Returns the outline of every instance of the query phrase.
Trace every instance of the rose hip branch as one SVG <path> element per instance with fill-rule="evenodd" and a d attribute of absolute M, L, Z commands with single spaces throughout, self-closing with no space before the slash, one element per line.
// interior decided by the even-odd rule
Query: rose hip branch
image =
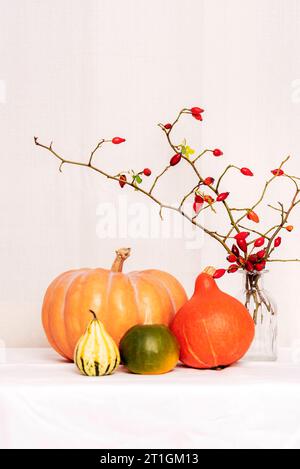
<path fill-rule="evenodd" d="M 270 256 L 282 245 L 281 233 L 291 233 L 294 229 L 293 225 L 288 224 L 290 216 L 296 206 L 300 204 L 300 196 L 299 177 L 287 174 L 284 168 L 290 157 L 286 158 L 279 167 L 271 171 L 272 177 L 266 181 L 261 194 L 256 202 L 248 207 L 240 208 L 230 206 L 231 191 L 220 189 L 231 170 L 238 172 L 244 177 L 254 177 L 254 172 L 247 167 L 239 167 L 232 164 L 228 165 L 217 179 L 214 175 L 203 175 L 196 164 L 205 157 L 221 158 L 224 154 L 219 148 L 202 150 L 197 156 L 194 149 L 190 147 L 185 139 L 180 143 L 173 142 L 172 135 L 173 130 L 183 116 L 187 115 L 202 123 L 204 111 L 201 107 L 194 107 L 190 109 L 185 108 L 180 111 L 173 123 L 159 124 L 173 153 L 165 167 L 158 175 L 154 177 L 149 190 L 143 180 L 153 177 L 152 171 L 149 167 L 136 171 L 123 171 L 115 175 L 111 175 L 106 171 L 94 165 L 94 155 L 106 144 L 120 145 L 126 142 L 125 138 L 101 139 L 90 155 L 87 162 L 79 162 L 66 159 L 57 153 L 53 148 L 53 143 L 47 145 L 40 143 L 37 137 L 34 138 L 35 144 L 48 151 L 61 162 L 58 170 L 62 171 L 63 165 L 74 165 L 90 169 L 111 180 L 117 182 L 122 189 L 129 187 L 149 198 L 160 207 L 160 215 L 163 220 L 163 210 L 176 211 L 220 244 L 226 251 L 229 267 L 218 269 L 215 274 L 215 278 L 220 278 L 226 273 L 234 273 L 241 269 L 250 272 L 260 272 L 265 269 L 267 262 L 299 262 L 300 259 L 275 259 Z M 156 188 L 160 181 L 168 172 L 178 171 L 182 164 L 189 165 L 196 179 L 191 189 L 180 200 L 178 206 L 173 206 L 158 199 L 154 194 Z M 278 201 L 278 207 L 269 204 L 268 207 L 280 215 L 280 221 L 270 228 L 264 229 L 258 227 L 262 225 L 258 210 L 263 202 L 271 184 L 280 178 L 286 179 L 294 185 L 294 190 L 289 207 L 285 208 L 282 203 Z M 228 234 L 221 234 L 216 230 L 212 230 L 199 223 L 198 217 L 205 210 L 210 210 L 217 214 L 222 206 L 229 223 Z M 256 230 L 250 224 L 258 225 Z"/>

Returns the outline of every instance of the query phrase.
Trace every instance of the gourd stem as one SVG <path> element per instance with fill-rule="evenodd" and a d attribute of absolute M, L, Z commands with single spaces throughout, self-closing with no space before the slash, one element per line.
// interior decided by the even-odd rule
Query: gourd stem
<path fill-rule="evenodd" d="M 213 277 L 216 272 L 216 268 L 212 267 L 213 266 L 209 266 L 205 268 L 203 272 L 204 273 L 205 273 Z"/>
<path fill-rule="evenodd" d="M 125 261 L 129 258 L 131 253 L 131 249 L 129 248 L 123 248 L 116 251 L 116 258 L 112 266 L 111 271 L 117 273 L 121 273 L 123 270 L 123 266 Z"/>
<path fill-rule="evenodd" d="M 91 310 L 88 311 L 93 315 L 95 320 L 97 320 L 97 317 L 95 312 Z"/>

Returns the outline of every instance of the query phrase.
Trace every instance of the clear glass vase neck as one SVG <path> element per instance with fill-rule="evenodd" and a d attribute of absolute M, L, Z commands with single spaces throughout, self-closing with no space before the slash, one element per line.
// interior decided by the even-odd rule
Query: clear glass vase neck
<path fill-rule="evenodd" d="M 265 275 L 268 274 L 268 271 L 258 272 L 252 272 L 242 271 L 242 273 L 244 280 L 244 284 L 245 290 L 258 290 L 256 289 L 263 290 L 264 288 L 264 283 Z"/>

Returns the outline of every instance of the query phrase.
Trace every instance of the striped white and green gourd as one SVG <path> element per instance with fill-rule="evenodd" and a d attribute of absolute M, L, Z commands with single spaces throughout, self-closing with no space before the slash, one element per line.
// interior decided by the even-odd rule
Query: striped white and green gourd
<path fill-rule="evenodd" d="M 113 374 L 120 364 L 120 355 L 118 347 L 110 335 L 106 331 L 103 324 L 97 319 L 96 315 L 93 311 L 89 311 L 93 314 L 94 318 L 90 323 L 85 334 L 80 339 L 75 349 L 74 357 L 74 361 L 80 371 L 83 375 L 95 377 L 96 376 L 103 376 Z"/>

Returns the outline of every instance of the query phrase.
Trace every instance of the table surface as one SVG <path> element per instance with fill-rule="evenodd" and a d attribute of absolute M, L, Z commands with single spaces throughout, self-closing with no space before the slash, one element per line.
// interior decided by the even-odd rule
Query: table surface
<path fill-rule="evenodd" d="M 112 376 L 97 378 L 81 377 L 74 365 L 66 362 L 50 349 L 7 349 L 0 352 L 0 448 L 183 448 L 300 448 L 300 358 L 287 349 L 281 351 L 279 362 L 272 363 L 241 362 L 222 371 L 200 371 L 180 366 L 169 374 L 157 376 L 140 376 L 127 373 L 122 367 Z"/>

